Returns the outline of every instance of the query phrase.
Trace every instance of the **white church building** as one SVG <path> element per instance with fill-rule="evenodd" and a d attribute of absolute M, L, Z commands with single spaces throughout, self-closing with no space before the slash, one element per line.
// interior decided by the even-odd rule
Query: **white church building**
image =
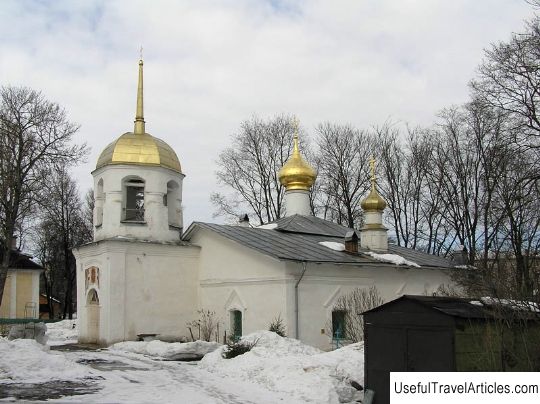
<path fill-rule="evenodd" d="M 107 345 L 120 341 L 135 340 L 142 334 L 157 334 L 164 338 L 178 338 L 190 335 L 186 324 L 198 318 L 198 309 L 213 310 L 220 321 L 220 333 L 236 336 L 267 328 L 278 315 L 283 319 L 287 335 L 324 349 L 330 348 L 332 336 L 326 331 L 337 299 L 355 289 L 376 286 L 385 302 L 405 294 L 431 294 L 441 285 L 450 283 L 451 260 L 390 244 L 381 218 L 386 204 L 377 191 L 373 163 L 371 191 L 362 203 L 366 225 L 359 231 L 311 216 L 309 202 L 309 191 L 316 178 L 316 173 L 302 157 L 295 134 L 293 154 L 278 175 L 286 190 L 284 198 L 286 216 L 271 224 L 253 228 L 245 222 L 236 226 L 194 222 L 184 231 L 182 212 L 182 184 L 184 176 L 177 154 L 164 141 L 146 133 L 143 112 L 143 64 L 140 60 L 136 116 L 133 132 L 124 133 L 104 149 L 93 172 L 95 201 L 93 242 L 73 249 L 77 263 L 77 312 L 79 320 L 79 342 Z"/>

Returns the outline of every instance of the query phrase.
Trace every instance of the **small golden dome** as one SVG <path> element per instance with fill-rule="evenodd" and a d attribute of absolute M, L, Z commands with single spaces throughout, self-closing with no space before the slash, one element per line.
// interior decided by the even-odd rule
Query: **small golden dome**
<path fill-rule="evenodd" d="M 370 161 L 371 175 L 371 190 L 367 197 L 361 202 L 361 207 L 364 211 L 369 212 L 382 212 L 386 208 L 387 204 L 383 198 L 381 197 L 376 188 L 375 165 L 375 159 L 372 157 Z"/>
<path fill-rule="evenodd" d="M 141 58 L 139 62 L 139 72 L 137 96 L 136 118 L 134 124 L 134 132 L 129 132 L 125 133 L 105 148 L 101 154 L 96 165 L 96 169 L 113 164 L 128 164 L 158 166 L 164 167 L 181 173 L 181 166 L 177 156 L 173 149 L 166 143 L 160 139 L 156 138 L 145 132 L 145 124 L 143 110 L 143 62 Z"/>
<path fill-rule="evenodd" d="M 298 137 L 295 133 L 293 152 L 289 159 L 279 171 L 278 176 L 280 183 L 288 190 L 309 190 L 316 178 L 316 171 L 304 160 L 299 151 L 298 144 Z"/>
<path fill-rule="evenodd" d="M 366 198 L 361 202 L 361 206 L 363 210 L 367 212 L 374 211 L 380 212 L 384 210 L 387 205 L 383 198 L 380 196 L 375 187 L 374 183 L 370 192 Z"/>
<path fill-rule="evenodd" d="M 142 134 L 138 134 L 131 132 L 127 132 L 106 147 L 101 154 L 96 165 L 96 169 L 113 164 L 128 164 L 158 166 L 168 168 L 181 173 L 181 166 L 178 157 L 172 148 L 166 143 L 160 139 L 154 137 L 147 133 Z"/>

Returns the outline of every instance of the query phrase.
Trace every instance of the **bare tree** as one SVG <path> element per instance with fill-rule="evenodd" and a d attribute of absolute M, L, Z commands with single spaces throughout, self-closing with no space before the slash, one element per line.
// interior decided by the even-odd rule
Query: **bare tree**
<path fill-rule="evenodd" d="M 363 341 L 364 337 L 364 323 L 362 313 L 378 306 L 384 303 L 383 299 L 380 296 L 378 289 L 374 286 L 367 288 L 357 288 L 346 294 L 340 296 L 335 303 L 332 310 L 345 313 L 344 323 L 341 325 L 345 328 L 339 333 L 346 339 L 353 342 Z M 335 325 L 329 323 L 326 328 L 327 335 L 334 335 L 333 329 Z"/>
<path fill-rule="evenodd" d="M 30 212 L 36 201 L 36 193 L 47 181 L 45 174 L 51 164 L 63 161 L 75 163 L 81 159 L 86 151 L 86 145 L 71 145 L 73 136 L 79 127 L 68 121 L 65 112 L 59 105 L 46 100 L 40 93 L 27 88 L 3 87 L 0 90 L 0 236 L 3 240 L 3 259 L 0 265 L 0 304 L 1 302 L 10 259 L 10 245 L 16 228 L 21 222 L 22 218 Z"/>
<path fill-rule="evenodd" d="M 425 193 L 430 167 L 429 163 L 433 145 L 428 134 L 420 128 L 413 129 L 408 128 L 407 140 L 403 140 L 398 128 L 387 122 L 383 126 L 374 128 L 378 139 L 379 152 L 382 168 L 380 186 L 388 205 L 397 243 L 399 245 L 415 249 L 424 247 L 423 239 L 426 225 L 434 227 L 432 223 L 427 221 L 423 208 L 426 203 Z"/>
<path fill-rule="evenodd" d="M 87 209 L 81 200 L 77 185 L 69 175 L 66 166 L 58 165 L 49 171 L 48 180 L 41 191 L 39 203 L 40 208 L 39 245 L 40 249 L 39 253 L 47 269 L 44 280 L 45 290 L 55 294 L 57 298 L 62 298 L 63 318 L 72 318 L 74 303 L 74 293 L 76 277 L 76 270 L 75 259 L 71 250 L 74 247 L 92 240 L 92 223 L 87 220 Z M 52 295 L 47 298 L 52 299 Z"/>
<path fill-rule="evenodd" d="M 525 31 L 520 33 L 514 33 L 508 42 L 502 42 L 492 45 L 490 49 L 486 50 L 483 62 L 479 67 L 479 73 L 477 78 L 470 83 L 476 98 L 491 107 L 505 111 L 514 117 L 514 124 L 517 130 L 513 132 L 519 142 L 527 146 L 540 147 L 540 117 L 539 113 L 540 103 L 540 23 L 537 17 L 527 23 Z"/>
<path fill-rule="evenodd" d="M 249 120 L 242 122 L 240 132 L 232 136 L 232 146 L 224 150 L 220 155 L 217 162 L 218 170 L 216 174 L 219 182 L 232 190 L 231 194 L 214 193 L 211 197 L 211 201 L 217 208 L 216 216 L 222 216 L 237 217 L 248 210 L 261 224 L 270 222 L 281 217 L 283 206 L 282 202 L 284 190 L 278 179 L 278 173 L 292 152 L 292 138 L 294 131 L 294 116 L 280 115 L 267 121 L 254 117 Z M 305 154 L 307 148 L 303 136 L 302 150 Z"/>
<path fill-rule="evenodd" d="M 317 126 L 318 140 L 318 155 L 317 160 L 319 191 L 319 211 L 323 217 L 349 227 L 358 227 L 362 221 L 362 213 L 359 202 L 369 189 L 369 177 L 367 161 L 374 152 L 374 139 L 369 133 L 356 129 L 349 125 L 343 125 L 324 123 Z"/>

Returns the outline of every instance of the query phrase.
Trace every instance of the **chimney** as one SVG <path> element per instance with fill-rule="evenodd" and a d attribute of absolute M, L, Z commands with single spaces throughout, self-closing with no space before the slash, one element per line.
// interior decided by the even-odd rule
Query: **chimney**
<path fill-rule="evenodd" d="M 18 236 L 14 235 L 13 234 L 11 241 L 11 249 L 13 250 L 17 250 L 17 242 Z"/>
<path fill-rule="evenodd" d="M 249 218 L 248 214 L 243 214 L 245 215 L 240 216 L 238 223 L 238 226 L 243 227 L 251 227 L 250 224 Z"/>
<path fill-rule="evenodd" d="M 357 253 L 358 251 L 358 237 L 355 231 L 354 230 L 350 230 L 346 233 L 345 238 L 345 251 L 351 253 Z"/>
<path fill-rule="evenodd" d="M 455 265 L 467 265 L 468 263 L 468 251 L 466 247 L 462 245 L 458 245 L 456 250 L 453 252 L 451 257 Z"/>

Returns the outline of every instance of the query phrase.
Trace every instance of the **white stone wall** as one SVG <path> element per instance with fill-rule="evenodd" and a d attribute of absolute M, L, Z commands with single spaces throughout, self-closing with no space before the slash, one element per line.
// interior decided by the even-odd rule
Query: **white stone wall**
<path fill-rule="evenodd" d="M 205 229 L 201 229 L 193 235 L 191 242 L 201 246 L 200 265 L 200 308 L 215 311 L 220 320 L 220 332 L 222 336 L 225 329 L 230 336 L 230 310 L 241 310 L 243 319 L 243 334 L 263 329 L 267 329 L 271 321 L 280 314 L 286 323 L 291 321 L 289 312 L 292 304 L 289 300 L 287 285 L 293 280 L 285 275 L 285 263 L 261 254 L 253 250 Z"/>
<path fill-rule="evenodd" d="M 92 173 L 94 178 L 95 201 L 94 218 L 94 240 L 96 241 L 118 236 L 133 237 L 143 239 L 164 241 L 179 240 L 180 236 L 180 229 L 183 225 L 182 211 L 181 207 L 182 199 L 182 184 L 184 175 L 163 167 L 123 165 L 108 165 L 96 170 Z M 145 224 L 122 222 L 125 194 L 123 183 L 125 179 L 135 177 L 144 180 L 144 196 Z M 169 227 L 169 206 L 164 206 L 164 197 L 167 193 L 167 184 L 170 180 L 177 183 L 179 188 L 168 205 L 172 205 L 177 217 L 174 223 L 175 227 Z M 99 192 L 102 187 L 103 193 Z"/>
<path fill-rule="evenodd" d="M 302 262 L 284 262 L 271 258 L 205 229 L 200 229 L 193 236 L 191 241 L 201 246 L 200 267 L 200 308 L 215 310 L 230 334 L 229 310 L 238 309 L 243 312 L 243 334 L 266 328 L 274 317 L 280 314 L 285 323 L 288 335 L 294 338 L 296 329 L 295 320 L 295 285 L 302 272 Z M 299 314 L 299 338 L 304 342 L 322 349 L 331 349 L 331 338 L 325 332 L 329 323 L 333 306 L 340 295 L 348 293 L 357 287 L 377 286 L 382 297 L 386 302 L 405 294 L 418 294 L 431 293 L 441 284 L 451 282 L 448 274 L 440 270 L 416 268 L 409 269 L 389 264 L 375 264 L 371 266 L 320 264 L 308 263 L 303 277 L 298 286 Z"/>
<path fill-rule="evenodd" d="M 87 305 L 88 291 L 93 287 L 98 293 L 100 302 L 99 325 L 99 343 L 106 345 L 125 340 L 136 340 L 137 334 L 156 333 L 163 337 L 178 337 L 187 335 L 186 323 L 195 318 L 198 298 L 198 261 L 199 249 L 194 247 L 123 241 L 100 241 L 73 250 L 77 260 L 77 310 L 79 321 L 79 342 L 87 342 L 91 332 L 88 328 Z M 99 284 L 86 285 L 85 269 L 93 266 L 99 268 Z"/>
<path fill-rule="evenodd" d="M 324 349 L 331 349 L 331 339 L 326 330 L 331 322 L 331 316 L 332 310 L 339 296 L 347 294 L 356 288 L 368 288 L 372 286 L 376 286 L 382 299 L 387 302 L 406 294 L 414 294 L 418 295 L 431 294 L 442 284 L 447 284 L 451 283 L 448 273 L 442 270 L 399 267 L 391 264 L 366 266 L 319 264 L 308 263 L 304 276 L 298 287 L 299 305 L 299 338 L 306 343 Z M 292 275 L 301 273 L 301 264 L 290 262 L 287 269 Z M 294 293 L 294 285 L 290 285 L 291 293 Z M 320 330 L 325 330 L 324 335 Z"/>

